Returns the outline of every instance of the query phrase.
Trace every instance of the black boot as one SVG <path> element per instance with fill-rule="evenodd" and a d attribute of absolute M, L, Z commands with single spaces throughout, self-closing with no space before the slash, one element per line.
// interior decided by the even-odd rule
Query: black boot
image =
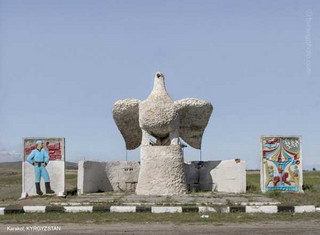
<path fill-rule="evenodd" d="M 40 183 L 35 183 L 36 189 L 36 193 L 39 195 L 43 195 L 43 193 L 40 188 Z"/>
<path fill-rule="evenodd" d="M 55 193 L 52 189 L 51 191 L 50 182 L 45 182 L 46 194 L 51 194 Z"/>

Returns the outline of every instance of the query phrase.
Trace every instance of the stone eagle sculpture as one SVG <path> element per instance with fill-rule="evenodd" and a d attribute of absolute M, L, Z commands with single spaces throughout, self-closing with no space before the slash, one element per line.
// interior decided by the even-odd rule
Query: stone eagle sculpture
<path fill-rule="evenodd" d="M 145 145 L 158 145 L 156 146 L 175 144 L 179 144 L 179 137 L 183 139 L 189 145 L 197 149 L 201 148 L 202 137 L 212 112 L 213 108 L 210 102 L 193 98 L 188 98 L 176 101 L 171 100 L 165 86 L 165 79 L 163 73 L 157 72 L 154 79 L 154 86 L 149 96 L 145 100 L 131 99 L 126 99 L 115 102 L 113 109 L 113 118 L 125 141 L 127 150 L 137 149 L 142 143 Z M 149 135 L 153 136 L 157 140 L 154 142 L 150 142 Z"/>

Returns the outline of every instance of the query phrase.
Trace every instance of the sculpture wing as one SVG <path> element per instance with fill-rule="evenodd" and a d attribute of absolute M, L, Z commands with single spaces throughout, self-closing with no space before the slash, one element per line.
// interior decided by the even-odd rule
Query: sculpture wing
<path fill-rule="evenodd" d="M 124 139 L 126 144 L 126 148 L 129 150 L 135 149 L 140 146 L 142 137 L 142 133 L 141 129 L 139 125 L 139 100 L 135 99 L 126 99 L 122 100 L 116 101 L 113 107 L 113 116 L 114 120 Z"/>
<path fill-rule="evenodd" d="M 213 110 L 211 103 L 206 101 L 192 98 L 188 98 L 180 100 L 174 102 L 175 108 L 179 114 L 180 120 L 179 136 L 188 144 L 193 147 L 197 149 L 201 149 L 202 136 L 210 118 L 211 114 Z"/>

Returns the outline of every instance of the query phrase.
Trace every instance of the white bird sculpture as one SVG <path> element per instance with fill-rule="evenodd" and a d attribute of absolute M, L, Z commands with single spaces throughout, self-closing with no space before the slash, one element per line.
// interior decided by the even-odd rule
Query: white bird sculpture
<path fill-rule="evenodd" d="M 165 145 L 180 144 L 179 137 L 183 139 L 189 145 L 197 149 L 201 148 L 202 137 L 211 115 L 213 108 L 210 102 L 193 98 L 188 98 L 176 101 L 172 100 L 167 92 L 165 85 L 165 79 L 163 74 L 157 72 L 154 79 L 154 87 L 147 99 L 142 101 L 135 99 L 126 99 L 115 102 L 113 109 L 113 117 L 125 141 L 127 150 L 132 150 L 142 145 Z M 154 143 L 150 142 L 149 135 L 153 136 L 157 141 Z"/>

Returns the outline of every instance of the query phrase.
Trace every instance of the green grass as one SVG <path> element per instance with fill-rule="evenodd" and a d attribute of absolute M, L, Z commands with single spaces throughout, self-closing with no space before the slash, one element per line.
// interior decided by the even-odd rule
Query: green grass
<path fill-rule="evenodd" d="M 247 193 L 260 193 L 260 172 L 258 171 L 247 171 L 246 178 L 247 189 Z"/>
<path fill-rule="evenodd" d="M 0 204 L 6 203 L 13 203 L 18 199 L 20 198 L 22 189 L 22 173 L 21 168 L 15 168 L 17 167 L 12 168 L 0 167 L 0 189 L 1 187 L 0 196 Z M 77 180 L 77 170 L 66 170 L 66 191 L 72 191 L 76 190 Z"/>
<path fill-rule="evenodd" d="M 281 202 L 281 205 L 313 205 L 320 206 L 320 171 L 304 171 L 303 176 L 303 183 L 304 193 L 281 192 L 275 191 L 277 192 L 268 192 L 264 195 L 273 198 Z M 259 172 L 247 172 L 247 193 L 261 194 L 260 189 L 260 176 Z"/>
<path fill-rule="evenodd" d="M 36 224 L 45 223 L 45 224 L 52 223 L 89 223 L 115 223 L 119 222 L 123 223 L 127 222 L 132 223 L 164 223 L 168 222 L 177 224 L 184 223 L 241 223 L 282 221 L 294 221 L 315 220 L 320 222 L 320 218 L 319 214 L 315 213 L 292 214 L 290 213 L 266 214 L 256 213 L 257 214 L 235 213 L 222 214 L 218 213 L 207 213 L 210 218 L 201 218 L 201 214 L 197 213 L 174 213 L 154 214 L 146 212 L 128 213 L 112 213 L 106 212 L 84 213 L 65 213 L 63 214 L 55 212 L 51 212 L 49 213 L 41 213 L 15 214 L 0 216 L 0 223 L 5 224 L 11 224 L 38 223 Z"/>
<path fill-rule="evenodd" d="M 0 196 L 0 202 L 16 199 L 20 198 L 22 187 L 22 176 L 21 169 L 9 168 L 1 168 L 0 171 L 0 189 L 1 187 Z"/>

